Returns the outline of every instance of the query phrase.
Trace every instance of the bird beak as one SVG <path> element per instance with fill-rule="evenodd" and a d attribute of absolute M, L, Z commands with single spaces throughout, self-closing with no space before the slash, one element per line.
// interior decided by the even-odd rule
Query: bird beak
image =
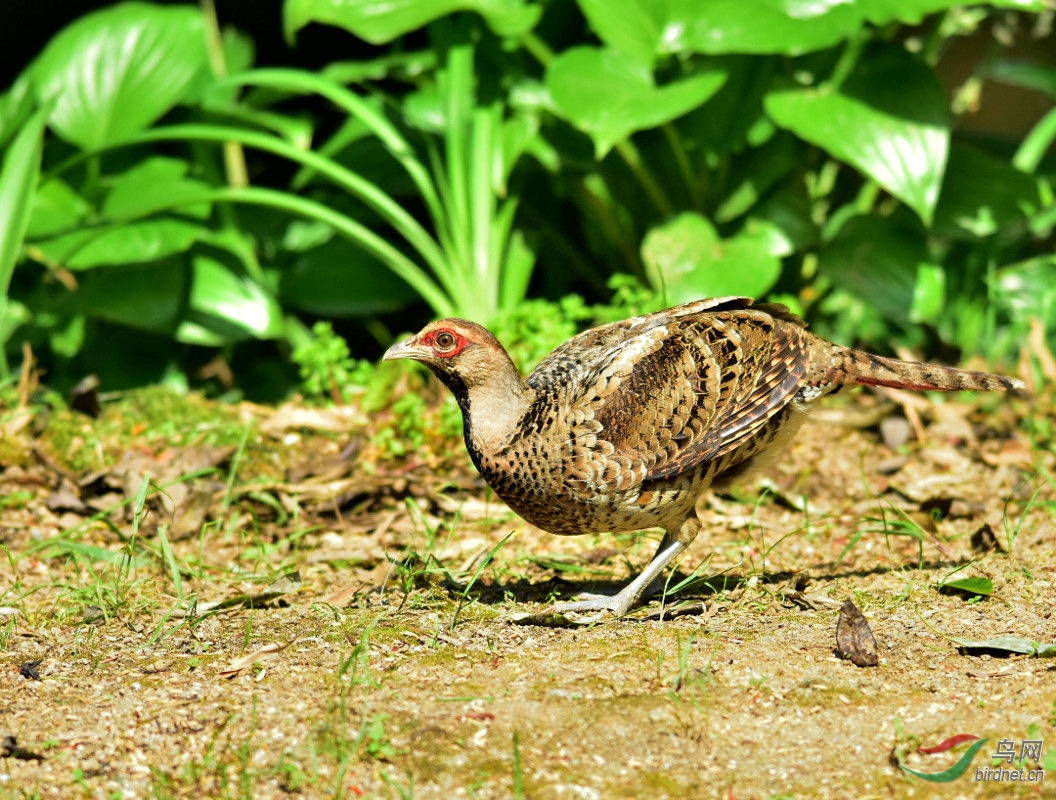
<path fill-rule="evenodd" d="M 399 342 L 390 347 L 383 356 L 383 360 L 409 359 L 422 360 L 427 354 L 421 348 L 417 347 L 417 342 L 416 337 L 412 337 L 402 342 Z"/>

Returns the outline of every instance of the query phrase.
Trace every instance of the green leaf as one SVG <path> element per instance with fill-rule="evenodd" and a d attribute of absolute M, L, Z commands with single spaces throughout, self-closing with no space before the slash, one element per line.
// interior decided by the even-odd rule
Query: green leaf
<path fill-rule="evenodd" d="M 190 166 L 184 161 L 165 157 L 153 157 L 137 164 L 111 180 L 112 187 L 103 204 L 103 218 L 94 228 L 85 226 L 36 243 L 40 250 L 52 261 L 77 271 L 100 266 L 152 262 L 186 250 L 210 232 L 203 222 L 212 210 L 208 202 L 180 205 L 178 214 L 147 219 L 135 219 L 179 204 L 181 199 L 202 197 L 211 189 L 207 183 L 184 177 Z M 34 220 L 42 227 L 62 225 L 54 230 L 65 230 L 72 227 L 74 213 L 83 213 L 83 207 L 69 196 L 70 191 L 57 186 L 49 190 L 48 198 L 58 205 L 58 210 L 48 215 L 43 212 Z"/>
<path fill-rule="evenodd" d="M 1030 655 L 1041 657 L 1056 657 L 1056 644 L 1041 643 L 1020 637 L 1006 636 L 997 636 L 982 640 L 975 640 L 959 637 L 950 637 L 953 642 L 969 651 L 975 650 L 994 651 Z"/>
<path fill-rule="evenodd" d="M 650 68 L 658 55 L 666 22 L 665 5 L 637 0 L 578 0 L 578 4 L 593 30 L 607 46 Z"/>
<path fill-rule="evenodd" d="M 913 209 L 929 225 L 937 203 L 949 146 L 949 122 L 944 91 L 928 66 L 898 46 L 885 46 L 865 55 L 840 89 L 826 88 L 772 91 L 765 100 L 766 110 L 777 124 L 826 150 L 834 157 L 855 166 Z"/>
<path fill-rule="evenodd" d="M 800 0 L 738 0 L 734 2 L 701 2 L 697 0 L 684 0 L 670 4 L 663 35 L 665 51 L 673 53 L 694 52 L 712 54 L 741 53 L 798 55 L 830 47 L 855 34 L 862 26 L 861 14 L 853 3 Z"/>
<path fill-rule="evenodd" d="M 189 163 L 178 159 L 156 156 L 147 159 L 127 170 L 113 182 L 113 186 L 103 205 L 103 213 L 112 220 L 145 215 L 170 208 L 184 199 L 202 197 L 211 187 L 205 182 L 185 177 L 189 169 Z M 208 217 L 211 208 L 208 203 L 181 205 L 179 210 L 181 215 L 202 219 Z"/>
<path fill-rule="evenodd" d="M 976 577 L 970 577 L 941 582 L 938 587 L 940 591 L 945 591 L 960 592 L 976 596 L 982 596 L 987 597 L 993 594 L 994 588 L 992 580 L 988 578 Z"/>
<path fill-rule="evenodd" d="M 42 109 L 29 119 L 16 136 L 5 154 L 0 171 L 0 320 L 6 320 L 7 314 L 8 291 L 14 270 L 20 258 L 23 243 L 30 219 L 32 203 L 40 174 L 43 146 L 43 136 L 48 110 Z M 0 378 L 7 378 L 7 363 L 2 348 L 7 339 L 0 339 Z"/>
<path fill-rule="evenodd" d="M 1025 323 L 1033 318 L 1043 321 L 1056 320 L 1056 256 L 1049 255 L 1028 260 L 1001 268 L 993 278 L 988 281 L 994 307 L 1004 311 L 1013 320 Z"/>
<path fill-rule="evenodd" d="M 120 224 L 115 227 L 99 229 L 86 228 L 35 243 L 48 260 L 74 270 L 85 270 L 107 265 L 146 263 L 186 251 L 203 236 L 206 230 L 199 221 L 170 217 L 165 217 Z"/>
<path fill-rule="evenodd" d="M 374 257 L 343 239 L 335 238 L 302 254 L 282 276 L 280 298 L 285 306 L 315 315 L 329 317 L 365 316 L 397 310 L 411 303 L 417 295 L 409 285 L 393 273 Z"/>
<path fill-rule="evenodd" d="M 29 81 L 22 74 L 9 89 L 0 96 L 0 148 L 5 148 L 11 138 L 23 129 L 29 119 L 33 115 L 35 108 L 35 100 Z"/>
<path fill-rule="evenodd" d="M 527 4 L 522 0 L 286 0 L 284 7 L 284 27 L 287 39 L 291 41 L 298 30 L 313 22 L 338 26 L 373 44 L 385 44 L 408 32 L 416 30 L 438 18 L 459 11 L 473 11 L 479 13 L 498 36 L 521 36 L 534 27 L 542 13 L 541 7 Z"/>
<path fill-rule="evenodd" d="M 52 39 L 28 71 L 39 101 L 56 100 L 48 122 L 61 137 L 85 150 L 96 150 L 149 126 L 178 103 L 200 72 L 207 69 L 206 39 L 201 14 L 191 6 L 162 7 L 132 1 L 100 10 L 75 20 Z"/>
<path fill-rule="evenodd" d="M 726 240 L 721 239 L 713 225 L 699 214 L 687 211 L 667 223 L 652 229 L 646 236 L 642 246 L 642 255 L 648 277 L 654 289 L 664 293 L 667 303 L 676 304 L 702 298 L 730 295 L 761 296 L 773 286 L 780 274 L 780 260 L 772 253 L 773 241 L 769 226 L 759 226 Z"/>
<path fill-rule="evenodd" d="M 155 263 L 95 269 L 79 277 L 78 287 L 72 298 L 74 310 L 82 314 L 140 330 L 170 337 L 175 330 L 187 291 L 189 272 L 182 259 L 170 258 Z"/>
<path fill-rule="evenodd" d="M 179 326 L 176 333 L 177 340 L 186 343 L 214 346 L 252 338 L 264 339 L 280 337 L 283 329 L 282 311 L 276 300 L 259 285 L 248 278 L 237 274 L 217 259 L 199 255 L 194 258 L 187 317 Z"/>
<path fill-rule="evenodd" d="M 557 111 L 593 139 L 598 159 L 635 131 L 656 127 L 679 117 L 702 104 L 721 87 L 726 78 L 725 72 L 713 71 L 692 76 L 658 88 L 649 69 L 614 50 L 582 46 L 565 51 L 551 63 L 546 76 L 546 83 Z"/>
<path fill-rule="evenodd" d="M 869 216 L 857 216 L 848 221 L 829 245 L 819 253 L 819 272 L 830 278 L 836 286 L 859 297 L 888 319 L 907 323 L 913 303 L 918 264 L 928 261 L 929 256 L 922 232 L 911 227 L 898 225 L 894 219 Z"/>
<path fill-rule="evenodd" d="M 910 313 L 910 320 L 915 323 L 935 323 L 940 319 L 946 307 L 946 271 L 941 265 L 929 264 L 919 264 L 917 278 L 914 288 L 913 304 Z"/>
<path fill-rule="evenodd" d="M 892 22 L 899 22 L 909 25 L 918 25 L 925 16 L 959 5 L 964 5 L 956 0 L 857 0 L 856 4 L 865 18 L 875 25 L 886 25 Z"/>
<path fill-rule="evenodd" d="M 715 220 L 720 223 L 728 222 L 743 214 L 756 204 L 765 193 L 791 171 L 802 165 L 804 156 L 802 143 L 786 133 L 780 133 L 769 142 L 747 153 L 735 162 L 734 168 L 736 172 L 728 183 L 732 188 L 715 213 Z"/>
<path fill-rule="evenodd" d="M 1028 231 L 1030 212 L 1042 204 L 1037 180 L 1013 167 L 1008 163 L 969 146 L 957 144 L 952 146 L 932 229 L 941 235 L 970 240 L 984 238 L 998 232 L 1004 237 L 1012 238 Z"/>
<path fill-rule="evenodd" d="M 91 205 L 65 182 L 58 178 L 51 178 L 39 187 L 33 198 L 29 225 L 26 232 L 27 238 L 34 239 L 53 235 L 70 229 L 78 225 L 91 211 Z"/>

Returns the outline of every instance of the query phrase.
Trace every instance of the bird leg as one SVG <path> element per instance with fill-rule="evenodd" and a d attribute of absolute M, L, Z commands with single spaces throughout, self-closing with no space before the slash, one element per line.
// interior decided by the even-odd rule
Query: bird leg
<path fill-rule="evenodd" d="M 599 621 L 608 611 L 618 617 L 626 613 L 660 585 L 659 579 L 670 564 L 683 553 L 696 536 L 701 524 L 694 513 L 676 528 L 667 530 L 654 556 L 645 569 L 616 595 L 590 595 L 576 601 L 557 603 L 550 609 L 556 613 L 596 611 L 600 613 L 583 621 L 584 624 Z"/>

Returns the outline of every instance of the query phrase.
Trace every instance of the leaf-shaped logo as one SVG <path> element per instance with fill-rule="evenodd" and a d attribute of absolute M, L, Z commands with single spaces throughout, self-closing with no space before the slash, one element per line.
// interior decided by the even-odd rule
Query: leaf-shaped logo
<path fill-rule="evenodd" d="M 980 749 L 988 742 L 988 738 L 982 739 L 970 734 L 960 734 L 949 738 L 936 746 L 925 748 L 919 748 L 921 752 L 930 753 L 944 752 L 965 741 L 973 739 L 979 739 L 966 750 L 955 764 L 947 769 L 937 773 L 930 773 L 917 771 L 904 766 L 901 767 L 906 772 L 931 782 L 950 782 L 962 776 L 967 770 L 971 762 Z"/>

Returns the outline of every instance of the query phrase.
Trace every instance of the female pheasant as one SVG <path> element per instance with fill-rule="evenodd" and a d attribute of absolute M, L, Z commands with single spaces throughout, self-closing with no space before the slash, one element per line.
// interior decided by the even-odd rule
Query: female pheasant
<path fill-rule="evenodd" d="M 700 527 L 694 504 L 708 486 L 723 487 L 748 472 L 793 436 L 813 400 L 842 385 L 855 383 L 923 390 L 1003 390 L 1022 387 L 1021 381 L 1001 376 L 890 359 L 839 346 L 808 332 L 805 323 L 780 304 L 754 305 L 751 298 L 725 297 L 693 302 L 586 331 L 557 348 L 524 380 L 500 343 L 482 326 L 460 319 L 441 319 L 386 352 L 384 358 L 422 361 L 454 394 L 463 414 L 465 443 L 475 466 L 494 491 L 517 513 L 543 530 L 568 535 L 662 527 L 666 534 L 649 565 L 615 596 L 596 596 L 555 606 L 555 611 L 625 614 L 694 539 Z"/>

